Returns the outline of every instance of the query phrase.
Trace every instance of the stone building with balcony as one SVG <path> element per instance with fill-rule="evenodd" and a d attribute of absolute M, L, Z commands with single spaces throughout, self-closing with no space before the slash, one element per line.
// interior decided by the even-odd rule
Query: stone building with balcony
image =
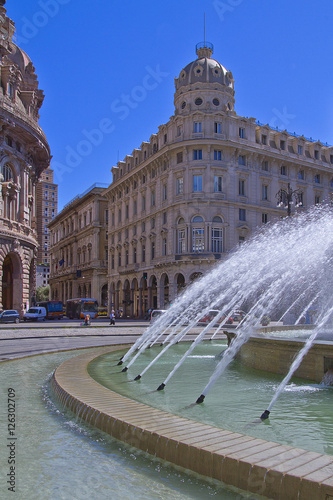
<path fill-rule="evenodd" d="M 298 193 L 296 210 L 301 211 L 312 205 L 331 199 L 333 191 L 333 148 L 326 144 L 261 124 L 255 119 L 236 115 L 233 74 L 212 57 L 213 46 L 206 42 L 196 46 L 197 59 L 186 66 L 175 79 L 174 114 L 167 123 L 160 126 L 157 133 L 112 168 L 113 180 L 105 192 L 109 206 L 108 249 L 108 273 L 109 307 L 123 308 L 126 316 L 142 316 L 148 308 L 165 308 L 185 286 L 217 264 L 263 225 L 286 215 L 285 205 L 277 207 L 276 194 L 291 189 Z"/>
<path fill-rule="evenodd" d="M 51 158 L 49 146 L 45 136 L 38 123 L 39 111 L 44 99 L 43 91 L 39 89 L 35 69 L 29 57 L 12 40 L 15 29 L 13 21 L 6 16 L 5 1 L 0 0 L 0 70 L 1 74 L 0 91 L 0 169 L 1 173 L 0 188 L 0 309 L 15 309 L 22 315 L 25 309 L 34 299 L 36 291 L 37 235 L 36 187 L 42 172 L 49 167 Z"/>
<path fill-rule="evenodd" d="M 65 305 L 67 299 L 76 298 L 95 298 L 100 306 L 105 307 L 108 301 L 107 272 L 108 249 L 107 245 L 108 235 L 108 204 L 103 192 L 107 185 L 95 184 L 69 202 L 53 219 L 48 226 L 50 234 L 50 275 L 49 280 L 51 300 L 62 300 Z"/>

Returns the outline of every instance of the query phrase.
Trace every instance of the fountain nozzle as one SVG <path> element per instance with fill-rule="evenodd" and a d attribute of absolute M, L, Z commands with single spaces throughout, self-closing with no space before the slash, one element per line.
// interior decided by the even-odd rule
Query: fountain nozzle
<path fill-rule="evenodd" d="M 270 411 L 269 410 L 265 410 L 262 414 L 260 418 L 262 419 L 260 420 L 264 420 L 269 418 Z"/>
<path fill-rule="evenodd" d="M 205 399 L 205 395 L 201 394 L 197 400 L 196 399 L 196 404 L 200 404 L 203 403 L 204 399 Z"/>
<path fill-rule="evenodd" d="M 117 365 L 118 366 L 122 365 L 124 363 L 122 362 L 124 361 L 120 360 Z"/>
<path fill-rule="evenodd" d="M 165 385 L 164 383 L 161 383 L 159 387 L 158 386 L 157 391 L 160 391 L 164 389 Z"/>
<path fill-rule="evenodd" d="M 129 368 L 125 367 L 122 369 L 122 372 L 126 372 L 128 369 Z"/>
<path fill-rule="evenodd" d="M 134 380 L 136 381 L 141 379 L 141 375 L 140 374 L 136 376 Z"/>

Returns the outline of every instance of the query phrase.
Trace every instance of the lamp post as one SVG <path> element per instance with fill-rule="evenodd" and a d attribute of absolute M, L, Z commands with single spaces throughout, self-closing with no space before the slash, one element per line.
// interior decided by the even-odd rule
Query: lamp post
<path fill-rule="evenodd" d="M 277 201 L 277 207 L 283 207 L 287 209 L 287 215 L 290 216 L 291 214 L 291 206 L 295 201 L 295 207 L 299 207 L 303 206 L 303 193 L 300 189 L 292 190 L 289 182 L 287 189 L 281 188 L 276 195 Z"/>

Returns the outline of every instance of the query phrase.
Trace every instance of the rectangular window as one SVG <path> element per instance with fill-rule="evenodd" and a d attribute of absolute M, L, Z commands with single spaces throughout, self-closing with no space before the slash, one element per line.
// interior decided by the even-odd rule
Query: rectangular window
<path fill-rule="evenodd" d="M 222 176 L 214 176 L 214 192 L 222 192 Z"/>
<path fill-rule="evenodd" d="M 114 269 L 115 265 L 114 258 L 114 254 L 112 254 L 111 259 L 111 269 Z"/>
<path fill-rule="evenodd" d="M 125 218 L 128 219 L 129 217 L 129 205 L 126 205 L 125 208 Z"/>
<path fill-rule="evenodd" d="M 204 251 L 204 229 L 202 228 L 193 228 L 192 231 L 192 252 L 199 253 L 205 252 Z"/>
<path fill-rule="evenodd" d="M 155 191 L 152 191 L 151 194 L 151 206 L 155 206 Z"/>
<path fill-rule="evenodd" d="M 301 155 L 303 154 L 303 146 L 299 145 L 298 146 L 298 154 Z"/>
<path fill-rule="evenodd" d="M 185 247 L 186 249 L 185 242 L 185 229 L 180 229 L 179 231 L 178 229 L 177 247 L 177 253 L 181 254 L 184 253 L 185 253 Z"/>
<path fill-rule="evenodd" d="M 183 194 L 183 187 L 184 183 L 183 182 L 183 178 L 181 177 L 182 178 L 177 178 L 176 181 L 176 193 L 177 195 L 182 194 Z"/>
<path fill-rule="evenodd" d="M 118 222 L 121 222 L 121 209 L 119 209 L 118 212 Z"/>
<path fill-rule="evenodd" d="M 136 264 L 137 262 L 137 250 L 135 246 L 133 249 L 133 263 Z"/>
<path fill-rule="evenodd" d="M 164 134 L 164 142 L 166 145 L 167 141 L 167 134 Z"/>
<path fill-rule="evenodd" d="M 297 178 L 300 180 L 304 180 L 304 170 L 300 170 L 299 172 L 298 170 Z"/>
<path fill-rule="evenodd" d="M 280 143 L 280 148 L 281 150 L 285 150 L 285 148 L 286 144 L 284 140 L 281 140 Z"/>
<path fill-rule="evenodd" d="M 320 203 L 320 197 L 321 196 L 317 195 L 315 197 L 315 205 L 321 204 Z"/>
<path fill-rule="evenodd" d="M 162 191 L 162 197 L 163 201 L 167 200 L 167 185 L 165 184 L 163 184 Z"/>
<path fill-rule="evenodd" d="M 152 218 L 151 221 L 151 228 L 154 229 L 155 227 L 155 218 Z"/>
<path fill-rule="evenodd" d="M 261 141 L 263 145 L 267 145 L 267 135 L 262 135 L 261 137 Z"/>
<path fill-rule="evenodd" d="M 215 122 L 214 127 L 214 132 L 220 134 L 222 133 L 222 127 L 221 123 L 217 122 Z"/>
<path fill-rule="evenodd" d="M 246 157 L 243 155 L 239 155 L 238 160 L 238 164 L 241 165 L 245 166 L 246 164 Z"/>
<path fill-rule="evenodd" d="M 241 236 L 239 236 L 239 246 L 245 242 L 245 237 Z"/>
<path fill-rule="evenodd" d="M 120 268 L 121 264 L 121 254 L 119 251 L 118 256 L 118 265 Z"/>
<path fill-rule="evenodd" d="M 193 160 L 201 160 L 202 158 L 202 151 L 201 149 L 199 150 L 193 150 Z"/>
<path fill-rule="evenodd" d="M 240 208 L 239 211 L 239 220 L 242 221 L 246 221 L 246 210 L 242 208 Z"/>
<path fill-rule="evenodd" d="M 136 215 L 137 213 L 137 202 L 135 199 L 133 202 L 133 215 Z"/>
<path fill-rule="evenodd" d="M 105 221 L 107 225 L 109 221 L 108 213 L 109 214 L 108 210 L 105 210 Z"/>
<path fill-rule="evenodd" d="M 262 200 L 263 200 L 267 201 L 268 199 L 268 186 L 264 184 L 262 186 Z"/>
<path fill-rule="evenodd" d="M 145 232 L 145 221 L 143 221 L 142 224 L 142 232 Z"/>
<path fill-rule="evenodd" d="M 194 133 L 201 133 L 202 131 L 202 123 L 200 122 L 194 122 L 194 127 L 193 129 Z"/>
<path fill-rule="evenodd" d="M 314 177 L 314 179 L 315 183 L 320 184 L 321 179 L 320 178 L 320 174 L 316 174 Z"/>
<path fill-rule="evenodd" d="M 282 165 L 280 169 L 281 176 L 282 175 L 287 175 L 287 170 L 286 166 Z"/>
<path fill-rule="evenodd" d="M 193 192 L 202 192 L 202 175 L 194 175 L 193 178 Z"/>
<path fill-rule="evenodd" d="M 115 224 L 115 215 L 113 212 L 111 215 L 111 225 L 114 226 Z"/>
<path fill-rule="evenodd" d="M 241 138 L 245 138 L 245 129 L 241 127 L 239 129 L 239 137 Z"/>
<path fill-rule="evenodd" d="M 182 131 L 182 130 L 181 126 L 177 126 L 177 137 L 179 137 L 181 135 Z"/>
<path fill-rule="evenodd" d="M 239 195 L 244 196 L 245 196 L 245 180 L 241 179 L 239 181 Z"/>
<path fill-rule="evenodd" d="M 162 255 L 165 256 L 167 255 L 167 240 L 168 239 L 164 238 L 162 240 Z"/>
<path fill-rule="evenodd" d="M 268 160 L 267 162 L 266 160 L 262 162 L 262 170 L 264 171 L 268 171 Z"/>
<path fill-rule="evenodd" d="M 145 260 L 145 245 L 142 245 L 142 262 L 145 262 L 146 258 Z"/>
<path fill-rule="evenodd" d="M 155 257 L 155 242 L 151 242 L 151 259 L 154 259 Z"/>
<path fill-rule="evenodd" d="M 221 228 L 212 228 L 212 252 L 215 253 L 222 253 L 223 251 L 223 229 Z"/>
<path fill-rule="evenodd" d="M 268 214 L 266 213 L 262 213 L 262 223 L 264 224 L 268 223 Z"/>
<path fill-rule="evenodd" d="M 330 155 L 330 163 L 333 164 L 333 155 Z"/>
<path fill-rule="evenodd" d="M 219 161 L 223 160 L 222 159 L 222 151 L 220 150 L 214 150 L 214 160 Z"/>
<path fill-rule="evenodd" d="M 177 161 L 177 165 L 178 164 L 183 162 L 183 152 L 178 152 L 176 157 Z"/>
<path fill-rule="evenodd" d="M 317 161 L 319 158 L 319 152 L 320 151 L 316 150 L 314 152 L 314 157 Z"/>
<path fill-rule="evenodd" d="M 146 199 L 144 195 L 142 198 L 142 211 L 145 211 L 146 209 Z"/>
<path fill-rule="evenodd" d="M 161 223 L 166 224 L 167 222 L 167 212 L 163 212 L 163 217 L 162 221 L 164 221 Z"/>

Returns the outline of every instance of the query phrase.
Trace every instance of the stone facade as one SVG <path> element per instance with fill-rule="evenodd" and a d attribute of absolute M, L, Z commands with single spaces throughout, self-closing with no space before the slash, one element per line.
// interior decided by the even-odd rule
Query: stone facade
<path fill-rule="evenodd" d="M 51 240 L 50 257 L 51 264 L 49 281 L 50 287 L 50 300 L 61 300 L 65 303 L 69 298 L 95 298 L 101 306 L 107 306 L 107 261 L 108 253 L 107 244 L 108 206 L 107 201 L 102 195 L 105 186 L 95 184 L 84 193 L 77 196 L 65 206 L 63 210 L 52 220 L 49 226 Z"/>
<path fill-rule="evenodd" d="M 50 166 L 50 150 L 45 136 L 38 124 L 39 111 L 44 99 L 43 91 L 39 89 L 34 66 L 25 52 L 11 41 L 15 30 L 13 21 L 6 16 L 5 2 L 1 0 L 0 5 L 0 29 L 2 33 L 0 43 L 0 66 L 1 74 L 0 97 L 0 166 L 1 172 L 0 195 L 0 273 L 1 277 L 0 296 L 0 309 L 17 309 L 21 315 L 35 294 L 37 245 L 36 188 L 38 180 L 43 170 Z"/>
<path fill-rule="evenodd" d="M 124 308 L 126 316 L 143 316 L 148 308 L 165 308 L 185 286 L 227 257 L 229 253 L 263 225 L 286 215 L 285 207 L 277 207 L 277 192 L 287 193 L 289 188 L 298 193 L 296 210 L 301 211 L 312 205 L 331 199 L 333 191 L 333 147 L 261 124 L 253 118 L 247 118 L 237 115 L 234 109 L 235 101 L 233 74 L 212 58 L 212 46 L 207 43 L 197 45 L 197 59 L 182 69 L 175 81 L 176 91 L 174 97 L 175 113 L 166 124 L 160 126 L 157 133 L 112 168 L 113 182 L 105 192 L 109 204 L 108 273 L 109 307 Z"/>

